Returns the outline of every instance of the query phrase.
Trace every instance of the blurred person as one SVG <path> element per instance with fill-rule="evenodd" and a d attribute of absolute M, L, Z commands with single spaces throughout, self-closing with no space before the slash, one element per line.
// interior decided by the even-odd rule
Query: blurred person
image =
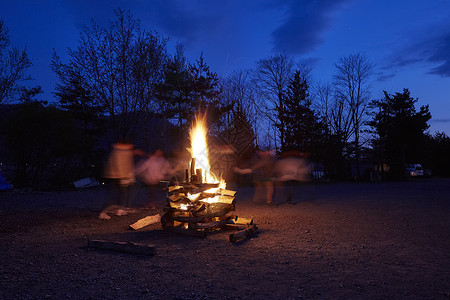
<path fill-rule="evenodd" d="M 293 204 L 292 202 L 294 193 L 294 186 L 300 183 L 305 182 L 309 182 L 311 179 L 311 174 L 309 165 L 308 161 L 303 153 L 296 151 L 289 151 L 281 154 L 280 159 L 276 163 L 274 169 L 274 173 L 277 182 L 281 191 L 281 195 L 285 198 L 286 203 Z"/>
<path fill-rule="evenodd" d="M 240 174 L 248 174 L 253 173 L 253 177 L 255 188 L 253 200 L 254 203 L 258 203 L 260 198 L 265 194 L 265 198 L 268 206 L 274 207 L 273 200 L 274 188 L 273 177 L 273 173 L 275 164 L 275 160 L 273 155 L 273 151 L 269 150 L 264 151 L 259 149 L 257 152 L 257 158 L 255 163 L 251 167 L 246 169 L 234 168 L 234 171 Z"/>
<path fill-rule="evenodd" d="M 158 149 L 153 155 L 150 153 L 145 161 L 137 165 L 135 172 L 136 177 L 143 183 L 148 187 L 149 194 L 147 202 L 145 207 L 149 209 L 155 209 L 155 193 L 160 184 L 161 181 L 169 179 L 175 172 L 168 160 L 164 156 L 163 152 Z"/>
<path fill-rule="evenodd" d="M 131 208 L 135 193 L 134 186 L 135 186 L 134 161 L 134 156 L 145 156 L 144 152 L 138 149 L 129 141 L 125 139 L 121 139 L 112 145 L 111 151 L 104 171 L 104 177 L 106 181 L 112 188 L 112 193 L 106 199 L 99 217 L 103 219 L 110 219 L 108 213 L 114 212 L 118 215 L 123 215 L 129 212 L 134 212 Z"/>

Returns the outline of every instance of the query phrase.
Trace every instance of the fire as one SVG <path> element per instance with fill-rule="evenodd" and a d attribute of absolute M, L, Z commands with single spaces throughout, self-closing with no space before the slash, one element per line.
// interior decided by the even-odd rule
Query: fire
<path fill-rule="evenodd" d="M 161 217 L 161 222 L 164 229 L 168 229 L 177 230 L 181 229 L 203 234 L 209 231 L 224 227 L 225 223 L 232 219 L 235 220 L 235 216 L 227 214 L 235 209 L 235 191 L 226 190 L 226 184 L 224 180 L 218 180 L 211 170 L 211 166 L 208 154 L 207 129 L 205 116 L 197 115 L 190 132 L 190 137 L 191 147 L 189 150 L 191 154 L 191 162 L 185 170 L 185 179 L 183 183 L 175 185 L 169 187 L 167 198 L 169 207 L 163 217 Z"/>
<path fill-rule="evenodd" d="M 214 193 L 216 191 L 220 188 L 226 189 L 226 184 L 224 180 L 219 180 L 211 171 L 209 160 L 208 148 L 207 143 L 207 134 L 206 117 L 204 114 L 203 116 L 199 114 L 196 118 L 190 133 L 191 147 L 190 151 L 192 156 L 195 160 L 196 168 L 201 170 L 201 174 L 203 183 L 219 183 L 219 187 L 211 189 L 208 192 Z"/>

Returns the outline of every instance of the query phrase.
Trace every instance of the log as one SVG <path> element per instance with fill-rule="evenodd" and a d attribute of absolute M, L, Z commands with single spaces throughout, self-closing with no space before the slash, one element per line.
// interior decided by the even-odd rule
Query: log
<path fill-rule="evenodd" d="M 193 208 L 189 209 L 186 206 L 186 202 L 188 201 L 181 201 L 179 202 L 169 202 L 169 205 L 171 209 L 186 212 L 190 211 Z M 185 208 L 183 209 L 181 208 L 183 203 L 184 206 L 185 204 Z"/>
<path fill-rule="evenodd" d="M 233 204 L 233 203 L 235 199 L 235 197 L 226 195 L 220 195 L 219 198 L 218 202 L 228 204 Z"/>
<path fill-rule="evenodd" d="M 243 240 L 248 237 L 254 234 L 257 230 L 258 229 L 254 223 L 253 225 L 249 225 L 245 230 L 240 231 L 236 233 L 230 234 L 229 238 L 232 243 L 238 242 Z"/>
<path fill-rule="evenodd" d="M 168 216 L 167 219 L 179 222 L 188 223 L 194 223 L 203 222 L 205 221 L 205 217 L 192 217 L 174 216 Z"/>
<path fill-rule="evenodd" d="M 88 240 L 88 247 L 114 251 L 119 252 L 135 254 L 150 255 L 156 255 L 156 246 L 154 245 L 145 244 L 129 242 L 106 241 L 104 240 Z"/>
<path fill-rule="evenodd" d="M 228 222 L 236 217 L 234 214 L 228 213 L 228 214 L 221 216 L 210 218 L 205 218 L 200 222 L 193 222 L 189 223 L 189 228 L 198 229 L 205 229 L 217 227 L 224 227 L 227 223 Z"/>
<path fill-rule="evenodd" d="M 175 186 L 169 186 L 168 188 L 168 192 L 172 192 L 180 189 L 183 189 L 183 186 L 177 185 L 173 185 Z"/>
<path fill-rule="evenodd" d="M 154 215 L 148 216 L 146 217 L 141 219 L 134 223 L 130 225 L 130 228 L 137 230 L 152 224 L 160 222 L 161 218 L 159 214 Z"/>
<path fill-rule="evenodd" d="M 219 189 L 218 194 L 229 196 L 230 196 L 234 197 L 236 193 L 236 191 L 229 190 L 223 189 L 221 189 L 223 188 Z"/>
<path fill-rule="evenodd" d="M 220 221 L 216 221 L 207 223 L 193 223 L 188 226 L 193 229 L 207 229 L 217 227 L 221 227 L 225 225 L 227 221 L 228 220 L 218 220 Z"/>
<path fill-rule="evenodd" d="M 234 230 L 238 231 L 246 229 L 247 226 L 242 224 L 236 224 L 230 223 L 226 223 L 223 227 L 223 229 L 228 230 Z"/>
<path fill-rule="evenodd" d="M 203 178 L 202 169 L 196 169 L 196 173 L 198 182 L 200 184 L 202 184 Z"/>
<path fill-rule="evenodd" d="M 198 179 L 197 177 L 195 168 L 196 160 L 197 159 L 193 158 L 191 160 L 190 171 L 191 179 L 190 177 L 190 182 L 196 184 L 198 183 Z"/>
<path fill-rule="evenodd" d="M 233 204 L 219 203 L 209 203 L 205 210 L 194 213 L 192 214 L 197 217 L 201 216 L 206 217 L 210 217 L 208 218 L 222 216 L 230 212 L 235 210 L 235 208 Z"/>

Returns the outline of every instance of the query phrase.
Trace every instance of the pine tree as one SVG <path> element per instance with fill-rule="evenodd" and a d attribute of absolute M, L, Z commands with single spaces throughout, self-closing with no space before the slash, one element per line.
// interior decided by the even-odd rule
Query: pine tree
<path fill-rule="evenodd" d="M 303 152 L 311 153 L 313 152 L 317 154 L 318 144 L 321 139 L 322 126 L 313 110 L 311 108 L 311 102 L 308 91 L 309 87 L 306 76 L 299 70 L 295 72 L 288 88 L 288 90 L 284 98 L 283 105 L 279 112 L 279 118 L 283 121 L 278 124 L 285 124 L 284 133 L 285 131 L 285 138 L 282 142 L 281 151 L 297 150 Z"/>
<path fill-rule="evenodd" d="M 396 178 L 402 178 L 404 175 L 405 164 L 420 161 L 423 157 L 423 146 L 425 138 L 425 131 L 429 126 L 427 123 L 431 118 L 428 105 L 419 107 L 421 109 L 417 112 L 414 105 L 418 100 L 411 97 L 408 89 L 404 89 L 402 93 L 397 93 L 393 96 L 384 91 L 385 99 L 372 101 L 372 105 L 380 110 L 375 114 L 373 120 L 368 123 L 374 130 L 376 137 L 373 142 L 374 148 L 378 154 L 378 160 L 382 163 L 387 162 L 391 168 L 391 174 Z"/>

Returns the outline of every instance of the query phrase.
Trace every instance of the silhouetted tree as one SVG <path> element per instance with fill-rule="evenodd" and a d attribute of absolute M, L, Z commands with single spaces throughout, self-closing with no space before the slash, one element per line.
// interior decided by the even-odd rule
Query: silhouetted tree
<path fill-rule="evenodd" d="M 221 80 L 221 85 L 220 102 L 226 105 L 231 105 L 232 109 L 226 114 L 224 116 L 221 124 L 223 128 L 221 128 L 222 131 L 232 127 L 236 120 L 235 118 L 242 119 L 240 118 L 245 118 L 245 122 L 253 131 L 257 128 L 258 111 L 255 105 L 255 93 L 250 78 L 250 70 L 240 70 L 234 72 L 229 76 Z"/>
<path fill-rule="evenodd" d="M 424 158 L 423 147 L 425 139 L 425 131 L 429 126 L 427 123 L 431 118 L 428 105 L 421 106 L 419 112 L 416 111 L 415 104 L 418 100 L 411 97 L 408 89 L 404 89 L 402 93 L 398 93 L 391 95 L 384 91 L 384 99 L 371 101 L 371 105 L 377 110 L 369 124 L 373 129 L 376 136 L 373 141 L 373 148 L 378 156 L 377 160 L 381 163 L 387 162 L 390 166 L 393 178 L 403 178 L 405 174 L 405 167 L 406 163 L 419 162 Z"/>
<path fill-rule="evenodd" d="M 102 116 L 104 112 L 104 107 L 99 105 L 85 88 L 81 85 L 82 79 L 78 76 L 72 76 L 68 85 L 58 85 L 55 94 L 56 98 L 59 99 L 59 107 L 63 110 L 68 112 L 73 118 L 76 123 L 78 138 L 83 141 L 82 165 L 85 169 L 95 160 L 96 152 L 96 146 L 100 138 L 106 130 Z"/>
<path fill-rule="evenodd" d="M 161 81 L 163 76 L 163 69 L 166 58 L 166 40 L 160 37 L 157 32 L 148 32 L 141 29 L 139 21 L 134 19 L 131 13 L 119 9 L 115 11 L 116 19 L 106 28 L 100 26 L 93 21 L 91 27 L 85 26 L 81 34 L 77 49 L 68 49 L 69 63 L 63 63 L 55 52 L 51 65 L 60 81 L 56 89 L 61 91 L 63 87 L 70 88 L 74 82 L 78 82 L 82 90 L 86 91 L 95 106 L 103 106 L 112 124 L 114 131 L 115 138 L 127 137 L 133 139 L 138 132 L 136 127 L 148 111 L 154 110 L 154 86 Z"/>
<path fill-rule="evenodd" d="M 219 101 L 225 106 L 231 108 L 221 116 L 219 126 L 217 128 L 217 134 L 225 143 L 234 147 L 234 151 L 238 160 L 244 160 L 250 157 L 254 152 L 256 140 L 255 132 L 257 115 L 254 105 L 254 93 L 250 79 L 250 72 L 247 70 L 240 70 L 234 72 L 227 77 L 221 80 L 221 90 Z"/>
<path fill-rule="evenodd" d="M 196 101 L 195 106 L 208 106 L 209 103 L 213 103 L 217 99 L 220 92 L 219 85 L 219 81 L 218 77 L 216 73 L 211 71 L 209 65 L 206 64 L 203 57 L 203 53 L 201 53 L 200 58 L 196 60 L 194 64 L 189 64 L 189 71 L 193 81 L 193 96 Z"/>
<path fill-rule="evenodd" d="M 25 73 L 32 64 L 28 57 L 25 49 L 21 50 L 11 45 L 8 28 L 0 18 L 0 103 L 6 99 L 10 98 L 14 92 L 19 90 L 17 85 L 19 81 L 30 79 Z"/>
<path fill-rule="evenodd" d="M 76 118 L 82 122 L 82 128 L 84 132 L 88 133 L 97 120 L 104 112 L 104 107 L 99 105 L 90 94 L 90 92 L 83 87 L 81 83 L 83 79 L 79 76 L 72 76 L 67 85 L 57 85 L 55 95 L 59 101 L 59 106 L 64 110 L 72 112 Z"/>
<path fill-rule="evenodd" d="M 70 113 L 62 111 L 53 106 L 47 106 L 41 101 L 29 100 L 17 105 L 14 113 L 8 121 L 6 132 L 6 142 L 9 152 L 9 158 L 15 165 L 15 171 L 13 182 L 16 186 L 44 186 L 67 183 L 75 179 L 78 174 L 79 168 L 78 164 L 80 156 L 80 152 L 84 146 L 83 142 L 80 138 L 73 118 Z"/>
<path fill-rule="evenodd" d="M 194 107 L 192 93 L 192 79 L 189 73 L 187 61 L 184 55 L 184 49 L 182 44 L 178 43 L 176 47 L 176 52 L 174 56 L 168 59 L 164 68 L 164 73 L 163 80 L 155 86 L 155 94 L 158 106 L 158 111 L 160 112 L 164 119 L 176 119 L 178 123 L 178 127 L 181 128 L 192 114 Z"/>
<path fill-rule="evenodd" d="M 449 177 L 450 175 L 450 137 L 443 132 L 437 132 L 433 135 L 427 135 L 425 145 L 427 148 L 427 156 L 423 163 L 424 168 L 428 168 L 431 169 L 433 175 Z"/>
<path fill-rule="evenodd" d="M 369 61 L 367 57 L 361 53 L 356 53 L 339 59 L 338 63 L 335 64 L 336 70 L 334 77 L 335 96 L 338 104 L 338 110 L 342 116 L 346 116 L 346 122 L 349 122 L 349 132 L 354 138 L 352 142 L 353 148 L 354 158 L 356 162 L 357 177 L 360 177 L 359 161 L 361 153 L 361 149 L 363 144 L 360 138 L 361 129 L 365 122 L 365 118 L 367 114 L 367 108 L 369 103 L 370 91 L 368 80 L 372 72 L 373 66 Z"/>
<path fill-rule="evenodd" d="M 189 64 L 189 72 L 192 79 L 192 95 L 195 108 L 207 113 L 207 118 L 209 129 L 213 131 L 217 134 L 219 132 L 221 120 L 224 115 L 232 109 L 232 105 L 221 101 L 219 97 L 221 92 L 221 88 L 219 84 L 219 79 L 217 73 L 211 71 L 209 66 L 205 61 L 203 57 L 203 53 L 201 53 L 200 58 L 196 60 L 194 64 Z"/>
<path fill-rule="evenodd" d="M 281 152 L 285 151 L 296 150 L 309 153 L 318 157 L 322 145 L 323 139 L 324 127 L 317 117 L 315 112 L 311 109 L 311 100 L 309 94 L 309 88 L 308 79 L 309 69 L 296 70 L 289 85 L 283 102 L 283 106 L 279 113 L 279 119 L 283 121 L 278 124 L 285 124 L 285 139 L 281 143 Z"/>
<path fill-rule="evenodd" d="M 217 114 L 221 114 L 224 105 L 218 101 L 220 92 L 219 80 L 217 74 L 211 71 L 209 67 L 204 60 L 202 53 L 198 60 L 193 64 L 188 63 L 184 55 L 184 50 L 182 44 L 177 44 L 176 53 L 167 63 L 165 67 L 164 78 L 156 87 L 156 96 L 160 109 L 167 117 L 176 119 L 179 128 L 183 130 L 185 126 L 192 120 L 195 113 L 199 109 L 203 111 L 210 110 L 208 119 L 217 121 Z"/>
<path fill-rule="evenodd" d="M 275 148 L 279 149 L 280 147 L 279 143 L 285 139 L 285 131 L 286 125 L 283 120 L 278 120 L 279 111 L 282 110 L 284 98 L 291 78 L 293 74 L 295 64 L 293 58 L 283 54 L 277 54 L 277 55 L 264 59 L 259 60 L 256 64 L 256 68 L 253 73 L 253 81 L 255 85 L 258 96 L 257 106 L 260 110 L 260 114 L 269 120 L 269 127 L 275 127 L 276 131 L 275 134 L 267 133 L 269 137 L 274 141 Z"/>

